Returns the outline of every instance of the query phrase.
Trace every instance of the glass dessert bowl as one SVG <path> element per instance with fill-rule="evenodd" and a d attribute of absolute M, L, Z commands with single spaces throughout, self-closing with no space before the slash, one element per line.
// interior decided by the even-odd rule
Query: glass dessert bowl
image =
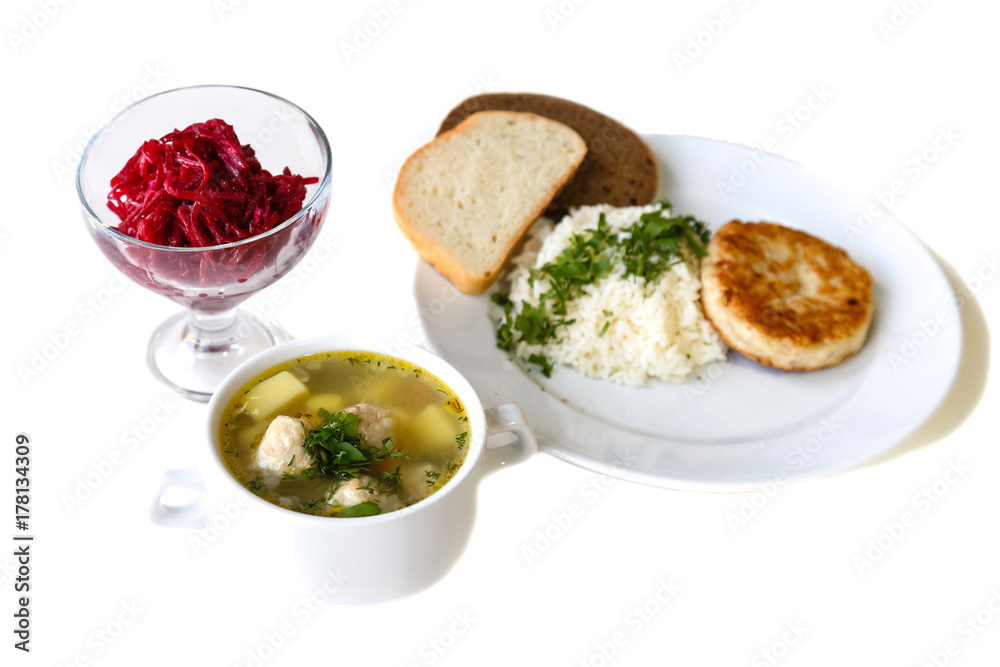
<path fill-rule="evenodd" d="M 330 201 L 331 150 L 323 130 L 305 111 L 285 100 L 262 91 L 237 87 L 212 85 L 176 89 L 148 97 L 122 111 L 92 138 L 81 158 L 75 179 L 87 228 L 100 250 L 120 272 L 136 283 L 185 307 L 154 330 L 147 352 L 147 363 L 158 379 L 189 399 L 207 401 L 223 378 L 249 357 L 290 337 L 279 325 L 238 308 L 243 301 L 288 273 L 304 257 L 321 229 Z M 145 142 L 208 119 L 222 119 L 234 129 L 242 144 L 250 144 L 264 169 L 279 173 L 286 167 L 293 173 L 317 180 L 308 186 L 301 210 L 263 233 L 229 243 L 199 247 L 172 247 L 139 240 L 118 229 L 120 219 L 108 206 L 112 180 Z"/>

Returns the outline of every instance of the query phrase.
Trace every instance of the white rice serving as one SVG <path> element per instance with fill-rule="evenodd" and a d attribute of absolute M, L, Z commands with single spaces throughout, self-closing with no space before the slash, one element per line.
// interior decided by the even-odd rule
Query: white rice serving
<path fill-rule="evenodd" d="M 689 380 L 700 366 L 725 359 L 727 347 L 704 315 L 701 304 L 698 259 L 691 254 L 667 270 L 652 285 L 640 276 L 625 276 L 625 266 L 620 262 L 612 267 L 610 274 L 583 287 L 583 293 L 566 303 L 566 319 L 575 321 L 560 328 L 558 339 L 544 344 L 529 344 L 522 340 L 517 342 L 515 354 L 523 360 L 536 353 L 547 357 L 552 364 L 570 366 L 586 376 L 630 386 L 641 386 L 653 378 L 676 382 Z M 521 312 L 526 302 L 537 306 L 541 295 L 549 290 L 549 279 L 544 277 L 529 283 L 529 267 L 539 268 L 552 261 L 566 248 L 571 237 L 598 226 L 599 216 L 602 212 L 613 233 L 629 227 L 645 212 L 660 210 L 658 206 L 616 208 L 603 205 L 578 208 L 556 225 L 543 217 L 530 231 L 523 249 L 515 258 L 508 276 L 513 314 Z"/>

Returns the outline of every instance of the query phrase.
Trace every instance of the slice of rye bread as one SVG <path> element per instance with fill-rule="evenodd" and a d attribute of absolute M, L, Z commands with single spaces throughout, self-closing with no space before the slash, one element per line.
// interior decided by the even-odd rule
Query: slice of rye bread
<path fill-rule="evenodd" d="M 393 213 L 399 228 L 421 256 L 466 294 L 482 294 L 495 280 L 524 234 L 577 169 L 588 150 L 582 137 L 566 125 L 531 113 L 491 111 L 472 115 L 451 130 L 440 135 L 410 156 L 400 169 L 393 195 Z"/>
<path fill-rule="evenodd" d="M 560 216 L 572 207 L 597 204 L 609 204 L 615 206 L 632 206 L 649 204 L 654 200 L 658 187 L 658 173 L 657 162 L 649 147 L 633 132 L 614 120 L 583 105 L 553 96 L 527 93 L 493 93 L 470 97 L 453 109 L 440 125 L 439 134 L 451 129 L 471 114 L 486 110 L 496 110 L 530 112 L 558 121 L 574 129 L 582 136 L 588 147 L 587 155 L 574 177 L 553 200 L 548 209 L 549 215 Z"/>

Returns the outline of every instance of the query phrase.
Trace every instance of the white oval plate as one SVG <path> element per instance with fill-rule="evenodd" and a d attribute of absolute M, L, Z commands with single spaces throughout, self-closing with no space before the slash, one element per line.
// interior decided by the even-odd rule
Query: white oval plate
<path fill-rule="evenodd" d="M 947 395 L 960 363 L 962 334 L 959 313 L 947 278 L 925 247 L 889 213 L 860 220 L 861 205 L 790 160 L 738 145 L 696 137 L 654 135 L 645 137 L 660 162 L 660 195 L 669 198 L 677 215 L 694 214 L 715 230 L 732 219 L 776 221 L 809 232 L 845 249 L 873 274 L 876 313 L 869 339 L 861 352 L 838 367 L 815 372 L 791 374 L 765 368 L 731 351 L 727 361 L 703 369 L 699 379 L 680 385 L 656 382 L 638 389 L 586 378 L 569 369 L 557 368 L 549 380 L 521 365 L 496 347 L 489 297 L 461 295 L 429 265 L 419 262 L 414 285 L 428 344 L 466 375 L 486 405 L 517 402 L 535 430 L 543 450 L 582 467 L 624 479 L 667 488 L 735 491 L 755 488 L 772 481 L 827 475 L 853 468 L 900 443 L 930 416 Z"/>

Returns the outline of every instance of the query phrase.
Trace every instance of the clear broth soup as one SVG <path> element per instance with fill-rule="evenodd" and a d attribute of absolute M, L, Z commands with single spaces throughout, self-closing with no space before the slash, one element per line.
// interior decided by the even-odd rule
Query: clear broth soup
<path fill-rule="evenodd" d="M 243 386 L 228 404 L 220 424 L 220 446 L 222 458 L 232 475 L 254 493 L 277 505 L 307 514 L 348 518 L 390 512 L 417 503 L 444 486 L 464 462 L 469 435 L 468 419 L 459 397 L 434 375 L 411 363 L 385 355 L 359 352 L 335 352 L 304 356 L 269 369 Z"/>

